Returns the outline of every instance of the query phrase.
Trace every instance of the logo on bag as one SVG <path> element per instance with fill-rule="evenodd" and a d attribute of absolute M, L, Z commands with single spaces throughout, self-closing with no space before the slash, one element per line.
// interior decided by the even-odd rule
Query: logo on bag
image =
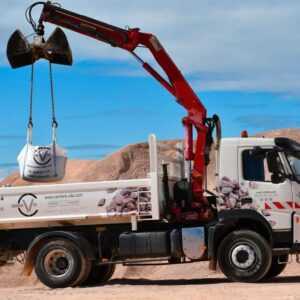
<path fill-rule="evenodd" d="M 33 194 L 28 193 L 23 195 L 19 198 L 17 207 L 19 212 L 24 216 L 27 217 L 31 217 L 37 214 L 38 212 L 37 206 L 38 206 L 36 202 L 37 196 L 36 196 Z"/>
<path fill-rule="evenodd" d="M 34 153 L 33 158 L 35 162 L 39 165 L 43 166 L 48 164 L 51 160 L 51 148 L 47 147 L 38 147 L 38 148 L 34 150 Z"/>

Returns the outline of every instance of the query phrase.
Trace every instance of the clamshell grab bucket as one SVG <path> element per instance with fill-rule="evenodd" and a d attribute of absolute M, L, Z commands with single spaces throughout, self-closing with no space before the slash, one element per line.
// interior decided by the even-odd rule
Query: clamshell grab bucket
<path fill-rule="evenodd" d="M 72 57 L 72 52 L 65 34 L 61 29 L 57 27 L 50 37 L 48 39 L 44 47 L 45 57 L 47 59 L 52 63 L 57 64 L 68 65 L 72 65 L 73 60 Z"/>
<path fill-rule="evenodd" d="M 32 49 L 29 43 L 23 34 L 18 30 L 16 30 L 11 36 L 8 42 L 7 49 L 7 57 L 10 64 L 12 68 L 17 68 L 28 65 L 32 64 L 34 61 L 34 57 Z"/>
<path fill-rule="evenodd" d="M 7 57 L 10 64 L 12 68 L 17 68 L 29 65 L 42 58 L 47 59 L 50 63 L 66 65 L 72 65 L 73 61 L 72 56 L 72 52 L 65 34 L 61 29 L 57 27 L 46 42 L 44 42 L 42 37 L 38 36 L 40 41 L 41 42 L 37 42 L 37 38 L 33 43 L 29 43 L 25 36 L 21 32 L 20 30 L 16 30 L 9 39 L 7 46 Z"/>

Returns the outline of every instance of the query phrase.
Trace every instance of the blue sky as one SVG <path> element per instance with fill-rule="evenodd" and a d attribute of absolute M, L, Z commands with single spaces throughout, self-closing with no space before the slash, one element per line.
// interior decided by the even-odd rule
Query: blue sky
<path fill-rule="evenodd" d="M 64 7 L 123 27 L 128 24 L 139 26 L 146 31 L 156 33 L 199 95 L 211 115 L 215 113 L 219 114 L 222 120 L 224 136 L 236 136 L 245 128 L 252 134 L 271 129 L 300 126 L 299 110 L 300 106 L 300 70 L 297 62 L 300 57 L 300 36 L 298 32 L 300 20 L 300 4 L 296 1 L 245 1 L 240 5 L 233 1 L 201 1 L 191 0 L 183 2 L 179 0 L 149 3 L 138 1 L 102 1 L 75 1 L 61 1 Z M 145 141 L 149 133 L 156 133 L 159 139 L 181 138 L 183 134 L 181 119 L 186 113 L 163 88 L 153 79 L 144 74 L 140 67 L 127 53 L 66 31 L 72 48 L 75 62 L 73 67 L 54 66 L 55 90 L 59 125 L 58 134 L 58 144 L 68 148 L 69 158 L 92 159 L 100 158 L 127 144 Z M 6 61 L 5 52 L 7 38 L 17 27 L 28 33 L 32 32 L 22 15 L 30 1 L 4 1 L 0 2 L 0 9 L 9 11 L 0 22 L 0 55 L 1 97 L 2 101 L 0 131 L 0 176 L 15 167 L 16 157 L 24 144 L 28 109 L 29 81 L 30 71 L 29 67 L 16 70 L 10 69 Z M 48 144 L 50 135 L 50 99 L 47 63 L 40 61 L 36 69 L 36 90 L 34 102 L 34 144 Z M 152 63 L 152 58 L 145 53 L 145 57 Z M 49 26 L 48 33 L 54 28 Z"/>

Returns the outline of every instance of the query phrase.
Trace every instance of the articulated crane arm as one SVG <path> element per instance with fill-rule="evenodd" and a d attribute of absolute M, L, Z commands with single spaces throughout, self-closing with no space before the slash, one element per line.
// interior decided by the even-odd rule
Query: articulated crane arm
<path fill-rule="evenodd" d="M 186 161 L 194 162 L 190 177 L 191 191 L 192 191 L 189 203 L 190 211 L 185 214 L 181 211 L 177 211 L 177 217 L 183 219 L 193 219 L 202 220 L 211 218 L 211 211 L 208 204 L 207 199 L 204 195 L 204 186 L 206 175 L 206 166 L 209 160 L 208 156 L 212 143 L 212 132 L 215 126 L 220 124 L 217 115 L 208 120 L 206 110 L 198 97 L 168 54 L 155 35 L 141 32 L 138 28 L 128 29 L 128 30 L 116 27 L 64 9 L 55 5 L 50 2 L 46 2 L 39 20 L 39 27 L 43 32 L 43 22 L 49 22 L 109 44 L 114 47 L 118 47 L 128 51 L 141 63 L 144 69 L 175 97 L 177 102 L 187 110 L 187 115 L 183 120 L 183 124 L 185 128 L 185 148 L 184 155 Z M 143 46 L 149 49 L 155 59 L 167 75 L 168 80 L 164 79 L 155 69 L 141 59 L 134 51 L 138 46 Z M 197 134 L 195 150 L 194 152 L 193 134 L 194 128 Z"/>

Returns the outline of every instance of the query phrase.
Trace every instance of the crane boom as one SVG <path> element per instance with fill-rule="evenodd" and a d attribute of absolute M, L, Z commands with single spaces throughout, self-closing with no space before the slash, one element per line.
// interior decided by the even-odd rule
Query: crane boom
<path fill-rule="evenodd" d="M 187 110 L 187 115 L 183 120 L 183 124 L 185 128 L 185 147 L 184 156 L 187 161 L 193 161 L 193 169 L 191 172 L 191 183 L 192 195 L 191 206 L 199 211 L 199 218 L 206 218 L 210 215 L 203 187 L 206 174 L 207 155 L 209 152 L 211 144 L 211 132 L 213 128 L 207 118 L 207 113 L 205 108 L 201 101 L 189 84 L 183 75 L 155 35 L 148 33 L 141 32 L 139 28 L 123 29 L 70 11 L 57 6 L 50 2 L 46 2 L 40 17 L 39 23 L 42 27 L 43 22 L 48 22 L 71 30 L 84 35 L 109 44 L 114 47 L 118 47 L 128 51 L 141 63 L 144 69 L 175 97 L 177 102 Z M 155 59 L 166 74 L 167 80 L 162 76 L 150 65 L 141 59 L 135 52 L 136 47 L 143 46 L 149 49 Z M 193 132 L 196 128 L 197 135 L 195 151 L 194 152 Z"/>
<path fill-rule="evenodd" d="M 109 44 L 114 47 L 118 47 L 133 53 L 138 46 L 142 45 L 149 49 L 156 60 L 168 76 L 169 82 L 165 81 L 160 75 L 159 80 L 170 93 L 175 96 L 178 102 L 188 110 L 191 119 L 196 123 L 202 124 L 206 116 L 206 110 L 198 97 L 187 82 L 182 74 L 176 65 L 170 57 L 159 41 L 153 34 L 143 33 L 137 28 L 127 30 L 86 17 L 51 4 L 49 2 L 45 4 L 40 21 L 49 22 L 67 28 L 71 30 Z M 144 63 L 145 69 L 155 78 L 158 74 L 150 65 Z"/>

